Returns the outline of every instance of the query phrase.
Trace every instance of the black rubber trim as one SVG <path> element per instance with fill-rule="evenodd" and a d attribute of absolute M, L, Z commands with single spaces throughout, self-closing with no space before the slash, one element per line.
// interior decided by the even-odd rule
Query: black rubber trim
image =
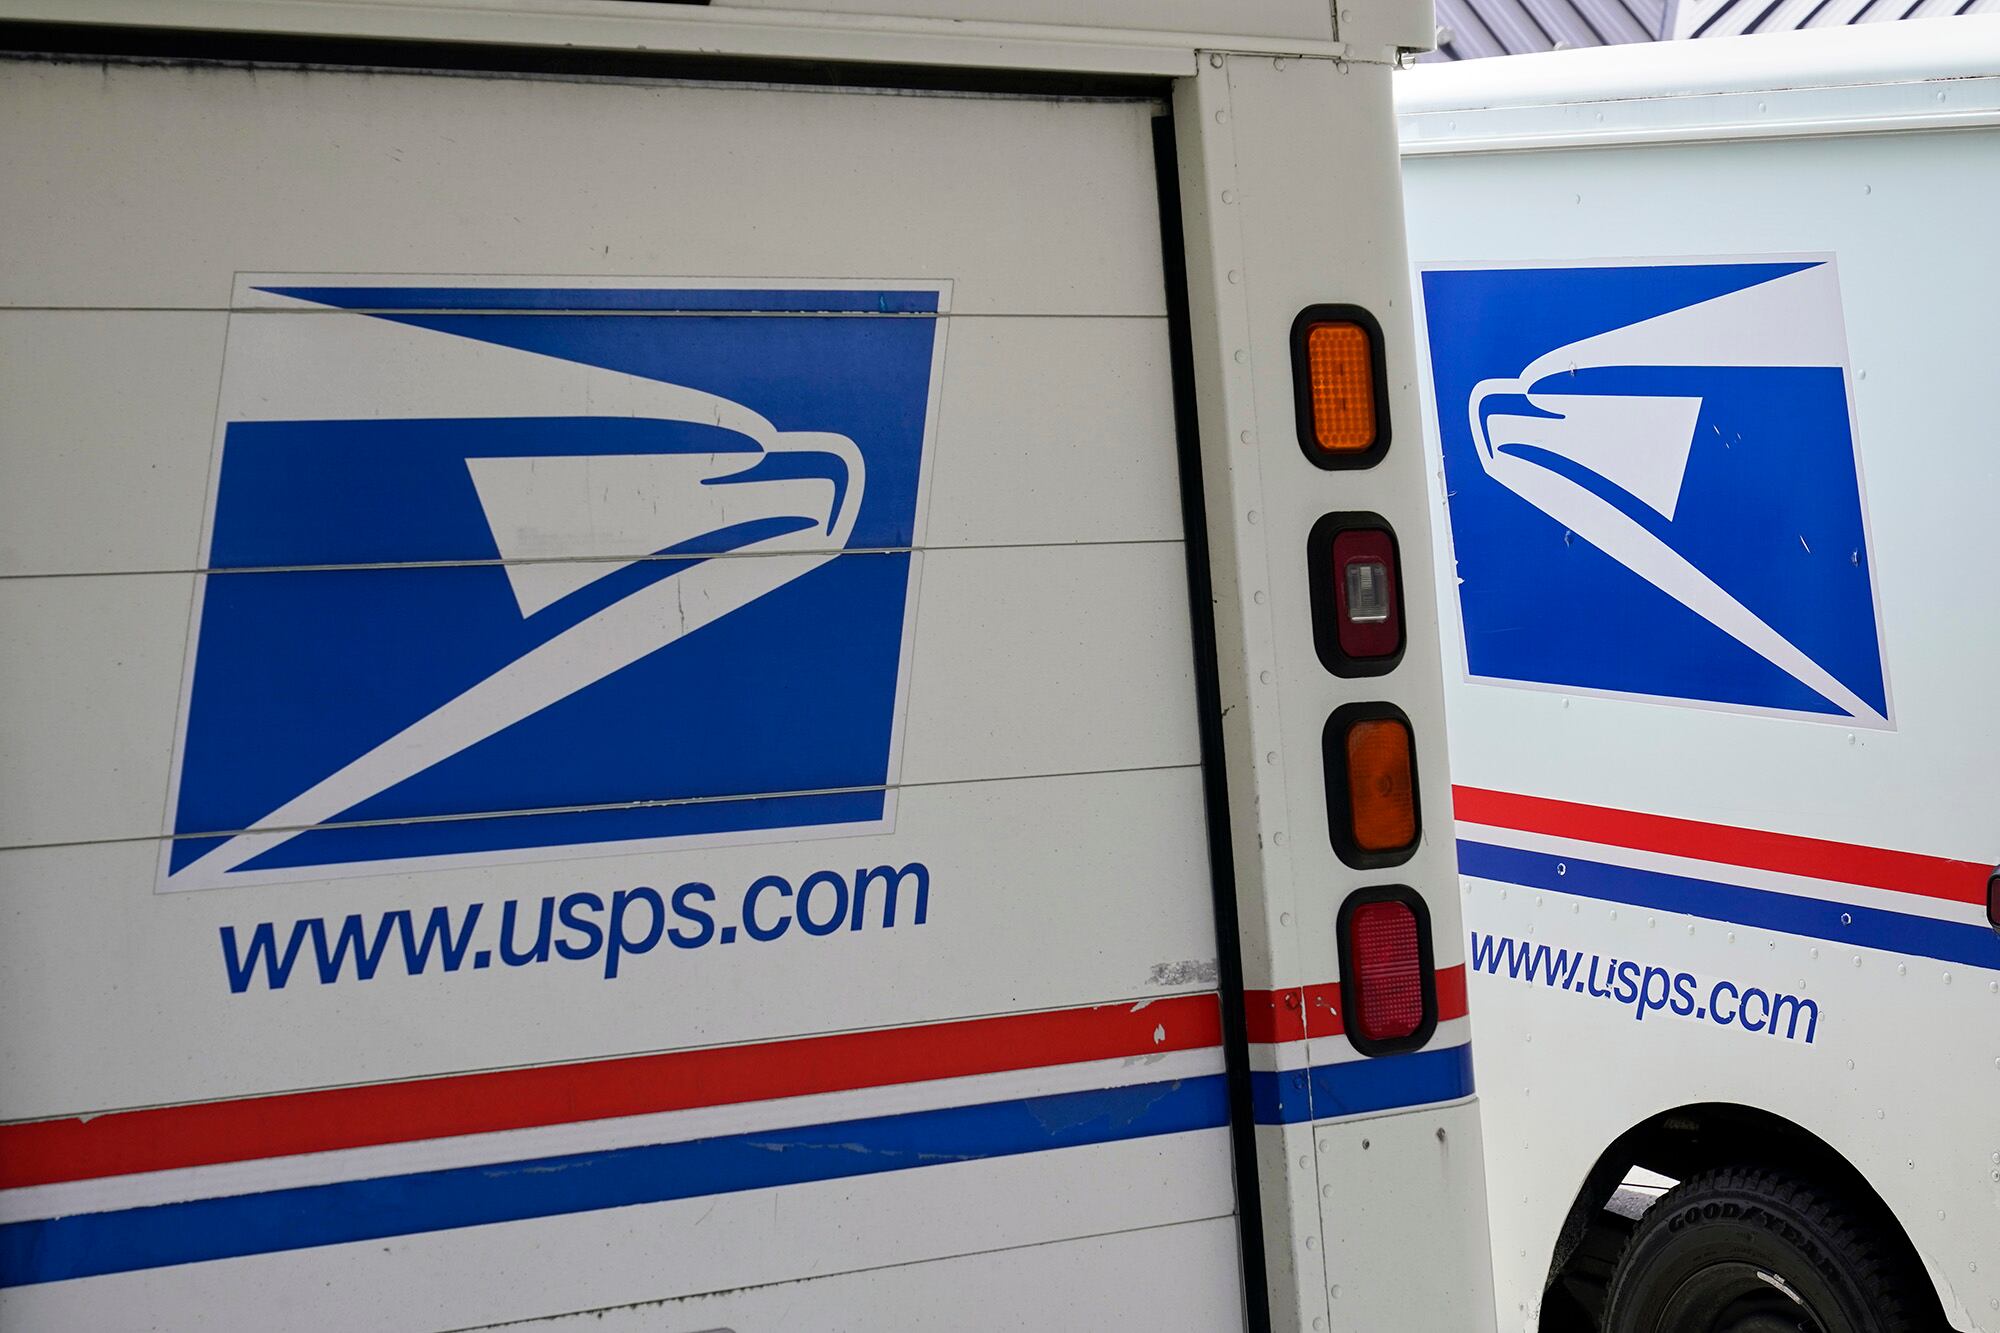
<path fill-rule="evenodd" d="M 1386 454 L 1393 434 L 1390 420 L 1384 335 L 1377 319 L 1362 307 L 1343 304 L 1317 304 L 1304 308 L 1293 321 L 1290 336 L 1297 435 L 1302 450 L 1310 462 L 1326 470 L 1351 470 L 1372 467 Z M 1354 323 L 1364 329 L 1370 340 L 1376 431 L 1375 440 L 1367 449 L 1349 452 L 1333 452 L 1318 447 L 1315 437 L 1306 337 L 1315 324 L 1336 322 Z"/>
<path fill-rule="evenodd" d="M 1344 678 L 1362 678 L 1384 675 L 1395 669 L 1403 659 L 1408 639 L 1399 543 L 1393 527 L 1382 516 L 1361 510 L 1327 514 L 1314 524 L 1307 541 L 1308 580 L 1313 637 L 1317 654 L 1326 671 Z M 1338 610 L 1331 566 L 1334 541 L 1342 533 L 1352 531 L 1379 531 L 1387 535 L 1394 561 L 1395 608 L 1399 640 L 1392 655 L 1359 658 L 1346 655 L 1340 647 Z"/>
<path fill-rule="evenodd" d="M 1272 1326 L 1244 1003 L 1244 986 L 1238 900 L 1232 844 L 1211 569 L 1207 533 L 1178 160 L 1172 117 L 1160 116 L 1153 122 L 1175 427 L 1184 530 L 1205 819 L 1218 952 L 1218 982 L 1247 1328 L 1253 1333 L 1270 1333 Z"/>
<path fill-rule="evenodd" d="M 1420 1049 L 1430 1041 L 1438 1022 L 1434 956 L 1430 915 L 1424 899 L 1408 886 L 1391 885 L 1357 889 L 1340 906 L 1336 926 L 1342 1006 L 1347 1038 L 1363 1055 L 1378 1056 Z M 1357 977 L 1350 956 L 1350 922 L 1353 911 L 1361 905 L 1390 901 L 1402 903 L 1412 911 L 1417 926 L 1422 986 L 1422 1018 L 1417 1029 L 1407 1037 L 1384 1041 L 1372 1041 L 1363 1037 L 1358 1030 L 1359 1001 Z"/>
<path fill-rule="evenodd" d="M 1154 100 L 1169 94 L 1167 81 L 1153 77 L 795 59 L 752 58 L 671 52 L 624 51 L 512 44 L 231 32 L 86 23 L 0 21 L 0 55 L 235 64 L 275 68 L 327 67 L 647 79 L 674 79 L 856 88 Z M 683 7 L 690 0 L 676 0 L 659 8 Z M 635 13 L 654 6 L 634 3 Z"/>
<path fill-rule="evenodd" d="M 1409 861 L 1424 839 L 1415 729 L 1404 712 L 1391 703 L 1370 701 L 1343 705 L 1334 711 L 1323 729 L 1322 744 L 1329 837 L 1333 849 L 1343 862 L 1354 869 L 1377 870 L 1401 865 Z M 1348 782 L 1345 737 L 1355 723 L 1392 719 L 1401 722 L 1409 735 L 1413 814 L 1413 837 L 1407 847 L 1391 851 L 1368 851 L 1356 845 L 1353 834 Z"/>

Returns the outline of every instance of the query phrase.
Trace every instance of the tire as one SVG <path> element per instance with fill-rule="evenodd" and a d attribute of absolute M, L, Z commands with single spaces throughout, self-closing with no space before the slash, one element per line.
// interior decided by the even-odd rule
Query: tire
<path fill-rule="evenodd" d="M 1904 1255 L 1904 1247 L 1865 1211 L 1838 1194 L 1777 1171 L 1732 1166 L 1703 1172 L 1681 1183 L 1649 1208 L 1621 1254 L 1608 1291 L 1603 1333 L 1929 1333 L 1919 1313 L 1929 1302 L 1927 1280 Z"/>

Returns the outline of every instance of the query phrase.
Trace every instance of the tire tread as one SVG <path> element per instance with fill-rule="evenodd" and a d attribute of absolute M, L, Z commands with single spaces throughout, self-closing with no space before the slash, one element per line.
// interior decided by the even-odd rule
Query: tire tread
<path fill-rule="evenodd" d="M 1785 1240 L 1816 1266 L 1831 1285 L 1854 1289 L 1867 1304 L 1869 1322 L 1861 1326 L 1868 1333 L 1931 1333 L 1912 1300 L 1912 1281 L 1926 1280 L 1911 1268 L 1896 1240 L 1870 1218 L 1870 1209 L 1825 1186 L 1807 1182 L 1780 1170 L 1741 1165 L 1711 1168 L 1682 1181 L 1650 1207 L 1625 1244 L 1607 1291 L 1605 1328 L 1617 1331 L 1623 1296 L 1635 1272 L 1634 1260 L 1652 1247 L 1678 1214 L 1719 1197 L 1753 1200 L 1795 1220 L 1802 1235 Z"/>

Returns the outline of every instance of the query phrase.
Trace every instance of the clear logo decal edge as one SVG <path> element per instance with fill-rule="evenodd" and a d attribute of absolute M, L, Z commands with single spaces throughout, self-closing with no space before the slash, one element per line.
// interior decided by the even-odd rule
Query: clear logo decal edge
<path fill-rule="evenodd" d="M 1886 728 L 1893 725 L 1836 263 L 1825 255 L 1417 264 L 1421 316 L 1468 678 L 1481 682 Z"/>
<path fill-rule="evenodd" d="M 868 832 L 891 827 L 950 284 L 856 281 L 264 276 L 242 279 L 228 334 L 158 885 L 169 890 Z"/>

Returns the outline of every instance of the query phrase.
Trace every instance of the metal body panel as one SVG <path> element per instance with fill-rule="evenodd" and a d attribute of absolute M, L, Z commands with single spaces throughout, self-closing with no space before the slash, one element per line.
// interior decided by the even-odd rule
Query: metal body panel
<path fill-rule="evenodd" d="M 1199 993 L 1214 988 L 1201 844 L 1193 821 L 1157 819 L 1153 810 L 1186 811 L 1198 799 L 1198 775 L 1187 767 L 1153 773 L 1037 779 L 906 790 L 898 803 L 897 833 L 782 846 L 728 847 L 556 863 L 530 862 L 236 890 L 164 894 L 145 906 L 148 929 L 134 932 L 133 887 L 150 879 L 157 849 L 140 842 L 0 852 L 7 888 L 8 1012 L 34 1017 L 6 1031 L 4 1118 L 12 1120 L 475 1070 L 884 1027 L 920 1014 L 928 1021 Z M 371 981 L 322 984 L 308 962 L 287 988 L 272 993 L 261 976 L 244 996 L 230 993 L 216 931 L 299 917 L 491 903 L 592 889 L 704 879 L 735 895 L 766 873 L 799 881 L 818 868 L 904 863 L 919 842 L 933 877 L 928 921 L 817 939 L 795 932 L 759 946 L 648 953 L 608 982 L 601 962 L 557 960 L 509 974 L 408 976 L 397 962 Z M 85 938 L 122 985 L 105 995 L 97 970 L 74 967 L 50 941 Z M 193 1059 L 185 1043 L 192 1031 L 259 1054 L 255 1062 Z M 994 953 L 1034 958 L 1034 982 L 981 965 Z M 494 922 L 480 929 L 480 947 L 495 947 Z M 110 1063 L 96 1053 L 130 1045 L 126 1057 Z M 1030 845 L 1016 847 L 1018 828 L 1040 830 Z"/>
<path fill-rule="evenodd" d="M 1103 204 L 1152 196 L 1148 102 L 1071 102 L 1060 117 L 1033 101 L 929 97 L 913 107 L 895 96 L 616 81 L 443 77 L 392 71 L 350 75 L 195 66 L 168 77 L 114 79 L 102 86 L 80 66 L 22 64 L 9 72 L 5 171 L 48 186 L 9 194 L 0 212 L 6 248 L 0 306 L 221 309 L 231 302 L 235 273 L 464 274 L 951 279 L 955 313 L 1161 315 L 1158 238 L 1110 232 L 1095 220 Z M 80 142 L 99 143 L 97 172 L 68 171 Z M 648 168 L 612 170 L 587 144 Z M 989 143 L 977 157 L 944 149 L 970 140 Z M 228 99 L 242 114 L 215 120 L 216 99 Z M 758 171 L 742 170 L 744 144 L 755 143 Z M 1053 252 L 1038 238 L 1073 238 Z"/>
<path fill-rule="evenodd" d="M 203 510 L 230 315 L 223 311 L 97 311 L 0 309 L 0 393 L 9 435 L 37 444 L 0 458 L 0 575 L 159 573 L 201 569 Z M 1094 320 L 1013 315 L 953 317 L 950 335 L 952 372 L 942 384 L 926 539 L 935 548 L 1179 540 L 1180 524 L 1172 477 L 1145 465 L 1173 435 L 1163 319 L 1150 316 Z M 566 546 L 564 556 L 612 558 L 634 554 L 597 539 Z M 1066 462 L 1061 486 L 1052 485 L 1031 464 L 1060 450 Z M 524 356 L 495 348 L 496 381 Z M 365 325 L 368 316 L 329 313 L 319 318 Z M 421 375 L 421 338 L 410 346 L 413 376 Z M 1038 386 L 1032 399 L 1018 392 L 1023 380 Z"/>
<path fill-rule="evenodd" d="M 1454 1266 L 1463 1235 L 1435 1232 L 1415 1250 L 1403 1235 L 1365 1229 L 1341 1204 L 1343 1182 L 1326 1176 L 1314 1150 L 1313 1122 L 1351 1114 L 1321 1084 L 1322 1071 L 1350 1069 L 1358 1053 L 1343 1035 L 1319 1030 L 1303 1004 L 1338 978 L 1336 912 L 1351 890 L 1385 882 L 1411 885 L 1429 902 L 1440 970 L 1459 964 L 1449 845 L 1432 829 L 1409 863 L 1389 871 L 1361 872 L 1341 864 L 1330 844 L 1320 734 L 1332 709 L 1351 700 L 1390 699 L 1410 716 L 1418 739 L 1420 800 L 1428 822 L 1448 808 L 1435 640 L 1430 637 L 1423 510 L 1416 500 L 1424 462 L 1408 431 L 1416 409 L 1408 308 L 1393 229 L 1399 202 L 1386 177 L 1354 179 L 1337 162 L 1351 147 L 1388 141 L 1381 99 L 1389 74 L 1383 67 L 1243 58 L 1214 62 L 1178 93 L 1180 121 L 1201 131 L 1181 144 L 1202 425 L 1210 542 L 1218 589 L 1217 622 L 1237 880 L 1244 925 L 1246 987 L 1260 993 L 1266 1027 L 1252 1059 L 1293 1107 L 1257 1127 L 1268 1262 L 1279 1328 L 1368 1328 L 1368 1305 L 1335 1301 L 1331 1290 L 1407 1264 Z M 1331 301 L 1355 304 L 1379 317 L 1385 332 L 1392 442 L 1385 459 L 1368 470 L 1323 472 L 1301 455 L 1287 347 L 1293 320 L 1306 306 Z M 1402 665 L 1387 678 L 1337 680 L 1319 662 L 1311 637 L 1307 534 L 1323 513 L 1363 509 L 1384 515 L 1400 533 L 1409 640 Z M 1463 1022 L 1443 1024 L 1416 1061 L 1462 1051 L 1469 1039 Z M 1475 1272 L 1458 1317 L 1474 1328 L 1483 1322 L 1485 1277 Z M 1338 122 L 1346 141 L 1297 134 L 1299 124 Z"/>
<path fill-rule="evenodd" d="M 1437 843 L 1401 872 L 1433 899 L 1451 996 L 1430 1051 L 1374 1062 L 1328 1028 L 1334 903 L 1359 877 L 1333 867 L 1318 752 L 1332 688 L 1313 653 L 1302 542 L 1314 515 L 1362 499 L 1401 527 L 1412 608 L 1426 598 L 1417 451 L 1368 478 L 1311 470 L 1292 440 L 1288 323 L 1303 302 L 1364 302 L 1389 327 L 1394 420 L 1411 416 L 1386 72 L 1415 19 L 1305 4 L 897 15 L 539 0 L 15 1 L 0 11 L 30 47 L 123 51 L 114 61 L 10 61 L 0 159 L 26 189 L 0 205 L 9 454 L 0 565 L 5 833 L 0 838 L 0 1322 L 12 1327 L 455 1327 L 590 1315 L 648 1328 L 960 1326 L 1345 1327 L 1327 1278 L 1394 1291 L 1419 1262 L 1449 1322 L 1486 1325 L 1476 1179 L 1407 1160 L 1404 1181 L 1320 1179 L 1314 1132 L 1428 1105 L 1423 1124 L 1470 1125 L 1469 1033 Z M 1393 695 L 1419 719 L 1427 809 L 1445 799 L 1434 637 L 1416 627 Z M 886 89 L 746 84 L 746 66 Z M 502 660 L 456 696 L 440 685 L 498 643 Z M 213 34 L 248 65 L 189 62 Z M 1380 1224 L 1358 1228 L 1332 1209 L 1345 1189 Z M 484 73 L 482 47 L 499 63 L 606 75 Z M 1241 234 L 1208 225 L 1240 193 Z M 1219 22 L 1222 37 L 1135 26 Z"/>
<path fill-rule="evenodd" d="M 1149 77 L 1186 77 L 1203 50 L 1247 50 L 1331 58 L 1348 56 L 1341 43 L 1305 35 L 1242 34 L 1231 21 L 1219 30 L 1161 29 L 1156 11 L 1111 0 L 1092 16 L 1107 24 L 1125 18 L 1130 26 L 1093 26 L 964 18 L 950 5 L 916 16 L 704 6 L 699 9 L 636 9 L 620 0 L 447 0 L 420 6 L 381 0 L 178 0 L 169 10 L 142 0 L 9 0 L 0 15 L 25 21 L 133 26 L 199 32 L 467 43 L 513 47 L 813 61 Z M 1234 17 L 1238 7 L 1210 3 L 1185 19 Z"/>
<path fill-rule="evenodd" d="M 1476 1104 L 1463 1103 L 1392 1116 L 1331 1124 L 1318 1128 L 1314 1137 L 1322 1178 L 1329 1272 L 1338 1279 L 1329 1290 L 1336 1328 L 1460 1328 L 1471 1311 L 1485 1309 L 1492 1295 L 1480 1272 L 1488 1244 L 1481 1120 Z M 1425 1271 L 1439 1275 L 1435 1282 L 1398 1285 L 1359 1280 L 1389 1252 L 1426 1255 Z"/>
<path fill-rule="evenodd" d="M 1129 1234 L 1089 1237 L 1046 1253 L 998 1253 L 925 1265 L 908 1297 L 932 1318 L 955 1327 L 1110 1327 L 1126 1322 L 1152 1329 L 1198 1333 L 1229 1325 L 1238 1317 L 1239 1287 L 1234 1260 L 1235 1234 L 1228 1220 L 1177 1225 L 1155 1243 Z M 900 1318 L 902 1306 L 884 1301 L 877 1276 L 865 1273 L 811 1281 L 809 1285 L 768 1288 L 693 1298 L 682 1302 L 563 1317 L 547 1322 L 552 1332 L 601 1327 L 620 1333 L 694 1333 L 714 1327 L 717 1319 L 754 1327 L 791 1318 L 809 1301 L 818 1327 L 859 1332 Z"/>
<path fill-rule="evenodd" d="M 1213 1238 L 1188 1250 L 1174 1227 L 1129 1233 L 1162 1217 L 1218 1218 L 1231 1208 L 1226 1149 L 1217 1131 L 1074 1150 L 747 1193 L 278 1254 L 5 1290 L 0 1313 L 23 1328 L 135 1330 L 169 1327 L 336 1329 L 364 1326 L 400 1330 L 455 1328 L 577 1311 L 594 1324 L 606 1306 L 656 1305 L 664 1298 L 723 1292 L 686 1303 L 703 1314 L 665 1327 L 708 1333 L 717 1305 L 742 1310 L 737 1328 L 840 1327 L 841 1304 L 821 1305 L 799 1258 L 823 1248 L 828 1234 L 841 1236 L 850 1282 L 872 1288 L 861 1326 L 925 1326 L 935 1260 L 956 1255 L 968 1291 L 997 1304 L 972 1314 L 966 1327 L 1004 1329 L 1013 1283 L 1065 1283 L 1065 1248 L 1050 1239 L 1120 1234 L 1164 1274 L 1168 1258 L 1187 1265 L 1205 1293 L 1196 1309 L 1230 1311 L 1235 1306 L 1233 1245 L 1219 1252 Z"/>
<path fill-rule="evenodd" d="M 50 186 L 14 195 L 9 273 L 43 277 L 6 293 L 23 391 L 10 397 L 10 503 L 70 518 L 26 531 L 0 590 L 6 622 L 5 1044 L 3 1116 L 46 1138 L 99 1132 L 63 1117 L 162 1105 L 189 1127 L 241 1113 L 293 1139 L 246 1151 L 239 1130 L 139 1131 L 123 1168 L 70 1180 L 71 1149 L 13 1145 L 1 1204 L 9 1325 L 461 1326 L 1027 1246 L 1016 1265 L 1060 1264 L 1049 1242 L 1227 1217 L 1232 1209 L 1186 596 L 1147 103 L 931 98 L 545 80 L 46 63 L 8 69 L 10 162 Z M 910 594 L 879 821 L 561 850 L 531 826 L 657 801 L 666 789 L 529 785 L 401 808 L 390 823 L 412 834 L 492 824 L 512 850 L 250 871 L 207 892 L 174 892 L 175 754 L 214 607 L 305 595 L 332 579 L 387 605 L 429 580 L 448 606 L 511 586 L 526 616 L 619 568 L 726 581 L 820 560 L 906 562 Z M 563 454 L 517 495 L 506 451 L 465 457 L 503 564 L 407 528 L 366 549 L 277 529 L 225 554 L 224 500 L 249 423 L 275 422 L 304 467 L 317 446 L 287 423 L 436 430 L 701 415 L 755 433 L 758 397 L 687 399 L 567 346 L 755 345 L 768 335 L 869 338 L 893 320 L 929 348 L 931 386 L 899 418 L 925 433 L 919 465 L 842 474 L 828 519 L 784 547 L 677 554 L 644 510 L 649 477 L 680 456 L 608 452 L 565 515 Z M 673 947 L 659 916 L 606 934 L 649 940 L 615 968 L 530 943 L 553 912 L 693 887 L 733 903 L 704 950 Z M 281 935 L 443 912 L 479 937 L 456 962 L 300 954 L 301 972 L 244 961 L 262 922 Z M 747 273 L 751 285 L 922 296 L 936 312 L 697 311 Z M 613 1101 L 547 1118 L 528 1092 L 452 1092 L 554 1075 Z M 1233 1239 L 1188 1272 L 1218 1309 L 1239 1305 Z M 409 314 L 358 314 L 290 294 L 392 289 Z M 314 1088 L 396 1099 L 404 1109 L 319 1118 Z M 854 527 L 862 482 L 903 495 L 909 518 Z M 654 311 L 637 271 L 678 276 L 694 304 Z M 645 123 L 616 171 L 574 147 Z M 728 524 L 735 491 L 713 490 L 690 521 Z M 863 928 L 808 926 L 834 892 Z M 366 1296 L 296 1300 L 337 1272 Z M 1022 156 L 1007 170 L 961 153 L 971 139 Z M 879 1299 L 908 1319 L 922 1293 L 888 1281 Z M 802 638 L 801 666 L 864 646 Z M 969 282 L 981 325 L 953 341 Z M 757 803 L 773 789 L 684 791 Z M 907 1168 L 964 1157 L 933 1184 Z M 759 1135 L 796 1150 L 765 1166 Z"/>
<path fill-rule="evenodd" d="M 1180 554 L 1172 543 L 1151 542 L 926 551 L 914 569 L 922 612 L 914 631 L 908 695 L 908 744 L 894 786 L 922 786 L 1071 773 L 1192 767 L 1198 760 L 1191 719 L 1191 674 L 1181 651 L 1188 636 Z M 166 820 L 189 615 L 198 575 L 93 575 L 86 581 L 10 580 L 0 584 L 0 612 L 12 627 L 0 675 L 13 702 L 3 730 L 10 752 L 50 756 L 40 767 L 9 772 L 0 827 L 9 848 L 159 837 Z M 396 818 L 493 815 L 579 804 L 524 796 L 510 803 L 413 804 Z M 666 790 L 609 784 L 587 804 L 773 794 L 771 789 Z M 420 577 L 466 587 L 492 570 L 380 570 L 364 576 L 387 596 L 392 584 Z M 865 785 L 857 768 L 836 774 L 826 789 Z M 269 580 L 284 574 L 209 575 L 212 596 L 217 581 Z M 72 665 L 57 674 L 48 665 L 67 654 Z M 166 746 L 141 743 L 164 734 Z"/>
<path fill-rule="evenodd" d="M 1611 67 L 1578 104 L 1416 113 L 1420 122 L 1455 120 L 1456 148 L 1426 133 L 1406 167 L 1413 256 L 1421 263 L 1569 265 L 1808 253 L 1836 260 L 1859 469 L 1893 710 L 1886 727 L 1467 680 L 1446 519 L 1476 478 L 1452 480 L 1438 507 L 1461 855 L 1475 954 L 1506 940 L 1689 974 L 1693 1012 L 1634 1024 L 1633 1009 L 1522 975 L 1497 954 L 1472 968 L 1472 995 L 1507 1040 L 1480 1046 L 1489 1156 L 1502 1321 L 1533 1329 L 1558 1232 L 1591 1164 L 1627 1128 L 1678 1106 L 1711 1101 L 1759 1107 L 1802 1127 L 1838 1152 L 1890 1206 L 1924 1261 L 1954 1328 L 2000 1328 L 2000 1296 L 1989 1260 L 2000 1240 L 2000 1185 L 1993 1132 L 2000 953 L 1981 912 L 1985 877 L 1994 861 L 1992 739 L 2000 730 L 1986 667 L 2000 649 L 1990 590 L 1999 574 L 1984 538 L 2000 474 L 1975 441 L 1984 427 L 1984 300 L 1993 273 L 1989 237 L 1937 222 L 1989 210 L 2000 150 L 1994 130 L 1853 134 L 1854 127 L 1923 129 L 1905 111 L 1983 97 L 1991 78 L 1915 79 L 1908 49 L 1853 33 L 1799 42 L 1851 86 L 1771 90 L 1768 101 L 1811 97 L 1811 111 L 1782 140 L 1736 133 L 1746 90 L 1658 97 L 1679 64 L 1630 81 L 1631 100 L 1619 102 Z M 1798 1001 L 1779 1037 L 1709 1014 L 1720 982 Z M 1593 104 L 1616 109 L 1618 137 L 1552 152 L 1481 151 L 1590 116 Z M 1969 73 L 2000 68 L 2000 45 L 1962 44 L 1945 67 Z M 1698 142 L 1645 146 L 1647 124 L 1670 125 Z M 1498 577 L 1458 555 L 1457 579 Z M 1961 39 L 1992 32 L 1984 19 L 1949 27 Z M 1425 106 L 1459 94 L 1432 81 Z M 1668 817 L 1642 836 L 1635 818 Z M 1599 611 L 1608 634 L 1622 613 Z"/>
<path fill-rule="evenodd" d="M 1315 0 L 1176 0 L 1164 5 L 1155 0 L 1088 0 L 1081 4 L 1061 0 L 1032 0 L 1028 3 L 989 3 L 985 7 L 941 4 L 936 0 L 842 0 L 826 6 L 828 12 L 883 17 L 936 18 L 1017 22 L 1108 29 L 1163 29 L 1193 32 L 1227 32 L 1254 39 L 1300 39 L 1324 41 L 1333 38 L 1333 10 Z M 777 11 L 789 7 L 774 0 L 728 0 L 720 7 Z"/>

